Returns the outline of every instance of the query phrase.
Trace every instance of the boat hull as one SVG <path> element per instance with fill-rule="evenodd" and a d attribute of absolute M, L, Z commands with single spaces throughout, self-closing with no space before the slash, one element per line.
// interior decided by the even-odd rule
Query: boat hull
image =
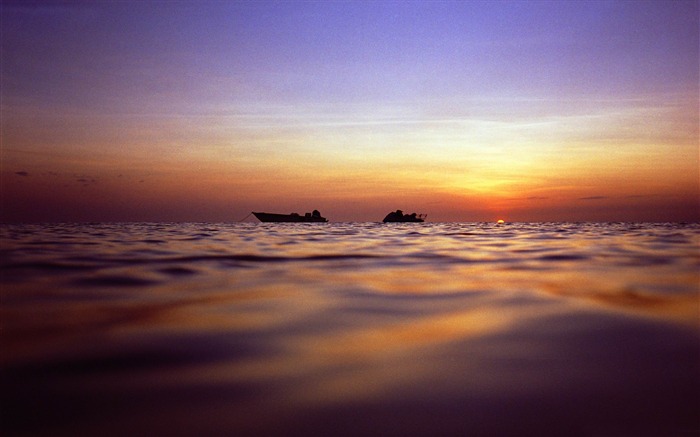
<path fill-rule="evenodd" d="M 327 219 L 320 216 L 292 214 L 282 214 L 259 212 L 253 212 L 256 218 L 262 222 L 269 223 L 281 223 L 285 222 L 298 223 L 326 223 Z"/>
<path fill-rule="evenodd" d="M 424 220 L 420 218 L 414 219 L 406 218 L 408 219 L 386 219 L 386 218 L 382 221 L 385 223 L 422 223 L 425 221 Z"/>
<path fill-rule="evenodd" d="M 420 223 L 424 222 L 423 216 L 415 213 L 409 214 L 403 214 L 401 210 L 397 210 L 396 212 L 390 212 L 383 220 L 384 223 Z"/>

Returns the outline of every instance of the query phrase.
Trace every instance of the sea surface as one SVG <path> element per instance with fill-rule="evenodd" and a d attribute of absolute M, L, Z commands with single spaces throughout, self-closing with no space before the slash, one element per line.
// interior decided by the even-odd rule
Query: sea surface
<path fill-rule="evenodd" d="M 62 436 L 97 435 L 463 436 L 700 436 L 700 224 L 623 223 L 489 223 L 169 224 L 109 224 L 0 225 L 0 435 Z"/>

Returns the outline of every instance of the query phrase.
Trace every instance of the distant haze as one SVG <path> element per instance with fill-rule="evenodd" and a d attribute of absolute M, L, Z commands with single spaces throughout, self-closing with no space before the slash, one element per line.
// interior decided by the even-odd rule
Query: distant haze
<path fill-rule="evenodd" d="M 433 221 L 700 221 L 698 125 L 699 12 L 697 1 L 653 1 L 257 2 L 213 1 L 143 2 L 2 2 L 0 221 L 7 222 L 100 221 L 238 221 L 252 211 L 305 213 L 317 209 L 331 221 L 379 221 L 391 210 L 424 213 Z"/>

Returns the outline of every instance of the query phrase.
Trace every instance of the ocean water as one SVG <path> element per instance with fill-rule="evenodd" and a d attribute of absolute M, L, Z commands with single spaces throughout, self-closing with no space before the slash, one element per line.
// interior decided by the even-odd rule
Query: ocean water
<path fill-rule="evenodd" d="M 1 434 L 6 435 L 321 435 L 330 436 L 447 435 L 678 436 L 700 435 L 700 224 L 553 223 L 520 224 L 452 223 L 396 224 L 364 223 L 296 224 L 139 224 L 1 225 L 0 230 L 0 358 Z"/>

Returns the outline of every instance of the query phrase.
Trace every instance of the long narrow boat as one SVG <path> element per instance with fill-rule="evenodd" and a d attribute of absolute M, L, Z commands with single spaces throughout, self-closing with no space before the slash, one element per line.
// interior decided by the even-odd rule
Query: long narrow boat
<path fill-rule="evenodd" d="M 301 222 L 320 223 L 324 223 L 328 221 L 326 218 L 322 217 L 318 210 L 315 210 L 311 213 L 307 213 L 303 216 L 297 213 L 285 214 L 258 212 L 253 212 L 251 213 L 262 222 Z"/>

